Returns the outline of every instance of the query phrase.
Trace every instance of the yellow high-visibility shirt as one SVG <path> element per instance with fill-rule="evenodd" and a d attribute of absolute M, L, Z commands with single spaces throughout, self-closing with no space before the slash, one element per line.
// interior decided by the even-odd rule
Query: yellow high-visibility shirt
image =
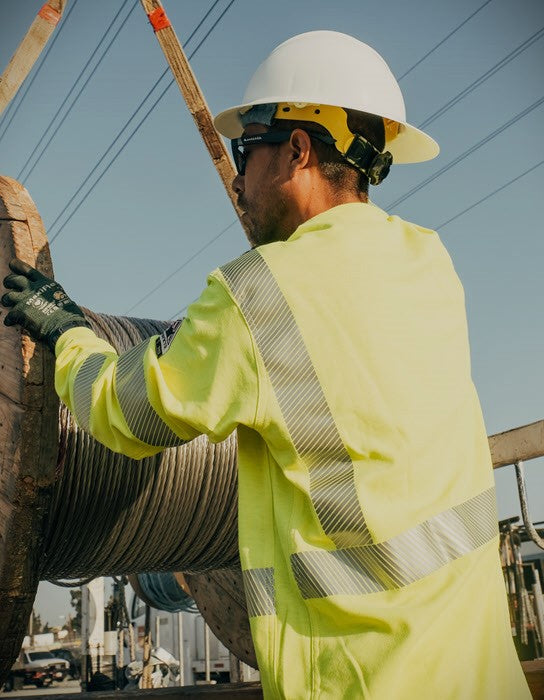
<path fill-rule="evenodd" d="M 472 383 L 463 290 L 437 234 L 388 214 L 371 204 L 353 203 L 335 207 L 302 224 L 288 240 L 258 247 L 212 273 L 200 299 L 190 307 L 184 323 L 118 357 L 113 348 L 83 327 L 66 332 L 57 342 L 56 388 L 80 424 L 111 449 L 139 458 L 204 433 L 217 442 L 237 428 L 239 449 L 239 544 L 248 609 L 265 697 L 293 700 L 370 698 L 374 700 L 518 700 L 531 697 L 513 645 L 498 549 L 497 520 L 490 453 L 478 398 Z"/>

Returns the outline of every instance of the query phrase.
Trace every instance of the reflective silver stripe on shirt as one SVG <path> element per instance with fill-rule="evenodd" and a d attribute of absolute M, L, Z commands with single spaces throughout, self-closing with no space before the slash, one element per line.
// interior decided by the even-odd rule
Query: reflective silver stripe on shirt
<path fill-rule="evenodd" d="M 366 545 L 371 539 L 356 491 L 353 464 L 343 443 L 309 355 L 292 313 L 273 275 L 259 252 L 253 249 L 233 262 L 221 267 L 221 271 L 248 322 L 267 371 L 287 427 L 296 450 L 309 468 L 311 499 L 324 532 L 338 547 L 350 545 Z"/>
<path fill-rule="evenodd" d="M 92 401 L 92 385 L 98 376 L 107 356 L 100 353 L 93 353 L 86 358 L 78 371 L 74 382 L 73 397 L 73 406 L 74 412 L 78 425 L 85 430 L 89 431 L 90 427 L 90 417 Z"/>
<path fill-rule="evenodd" d="M 291 556 L 292 569 L 303 598 L 319 598 L 335 595 L 357 595 L 401 588 L 425 577 L 451 562 L 474 550 L 493 539 L 498 533 L 496 504 L 494 488 L 490 488 L 472 499 L 430 518 L 419 525 L 394 537 L 386 542 L 331 551 L 319 550 L 296 553 Z"/>
<path fill-rule="evenodd" d="M 115 390 L 123 415 L 132 434 L 147 445 L 167 447 L 183 444 L 183 440 L 176 435 L 155 411 L 148 399 L 144 368 L 144 356 L 149 346 L 149 341 L 146 340 L 120 356 L 116 367 Z"/>
<path fill-rule="evenodd" d="M 244 588 L 249 617 L 251 617 L 275 614 L 274 583 L 274 569 L 270 567 L 268 568 L 262 568 L 250 569 L 243 571 L 243 578 Z"/>

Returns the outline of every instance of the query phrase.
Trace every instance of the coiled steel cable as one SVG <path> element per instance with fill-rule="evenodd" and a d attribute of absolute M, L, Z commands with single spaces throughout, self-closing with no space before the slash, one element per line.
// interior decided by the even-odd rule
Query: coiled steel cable
<path fill-rule="evenodd" d="M 186 612 L 194 614 L 198 612 L 195 602 L 182 588 L 177 581 L 173 573 L 167 572 L 155 572 L 153 573 L 141 573 L 137 575 L 139 585 L 148 602 L 156 609 L 168 612 Z"/>
<path fill-rule="evenodd" d="M 68 409 L 62 405 L 59 412 L 60 432 L 58 458 L 58 477 L 52 493 L 41 565 L 40 579 L 78 578 L 158 571 L 184 571 L 197 573 L 212 569 L 229 568 L 237 565 L 237 508 L 236 441 L 235 435 L 216 445 L 202 436 L 180 447 L 168 449 L 156 456 L 137 461 L 112 452 L 97 442 L 77 426 Z M 84 310 L 94 331 L 121 352 L 165 329 L 167 322 L 103 315 Z"/>

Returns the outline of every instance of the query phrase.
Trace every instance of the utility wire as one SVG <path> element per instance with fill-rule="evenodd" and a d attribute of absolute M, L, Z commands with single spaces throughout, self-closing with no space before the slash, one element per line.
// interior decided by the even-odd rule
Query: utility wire
<path fill-rule="evenodd" d="M 494 138 L 544 103 L 544 96 L 499 127 L 434 173 L 412 188 L 406 193 L 389 204 L 385 209 L 389 211 L 404 201 L 439 177 Z"/>
<path fill-rule="evenodd" d="M 493 0 L 486 0 L 483 4 L 445 37 L 414 64 L 398 79 L 399 81 L 403 79 L 426 59 L 460 29 L 467 23 L 486 6 Z"/>
<path fill-rule="evenodd" d="M 534 34 L 479 78 L 426 119 L 420 127 L 428 125 L 447 111 L 520 54 L 540 38 L 544 32 L 544 28 Z M 544 97 L 526 110 L 518 115 L 467 151 L 405 195 L 390 206 L 394 206 L 408 197 L 435 179 L 493 138 L 541 104 Z M 207 243 L 179 267 L 171 273 L 130 308 L 127 313 L 131 311 L 159 289 L 163 285 L 226 232 L 236 222 L 234 221 Z M 62 227 L 50 241 L 53 241 L 79 208 L 95 186 L 121 152 L 149 114 L 158 103 L 174 81 L 172 80 L 147 113 L 90 189 Z M 398 80 L 403 79 L 485 7 L 492 1 L 487 0 L 483 4 L 445 37 L 404 73 Z M 194 55 L 207 36 L 207 34 L 193 53 Z M 223 14 L 229 9 L 231 2 L 224 11 Z M 179 312 L 186 310 L 188 305 Z"/>
<path fill-rule="evenodd" d="M 109 145 L 99 160 L 86 177 L 56 218 L 48 228 L 50 232 L 61 218 L 108 155 L 112 149 L 122 136 L 142 107 L 169 72 L 168 66 L 161 74 L 125 123 L 114 139 Z M 50 242 L 52 243 L 86 199 L 102 177 L 112 164 L 144 121 L 141 121 L 107 166 L 103 172 L 93 184 L 59 230 L 51 237 Z M 215 0 L 198 24 L 183 44 L 188 44 L 219 2 L 221 0 Z M 145 116 L 144 120 L 153 108 L 160 100 L 173 82 L 172 80 Z M 195 51 L 200 47 L 200 43 Z"/>
<path fill-rule="evenodd" d="M 437 231 L 445 227 L 458 218 L 459 218 L 469 211 L 475 208 L 501 191 L 505 189 L 538 168 L 544 165 L 544 159 L 489 193 L 479 200 L 459 212 L 452 217 L 437 226 L 433 227 L 433 230 Z M 180 317 L 183 313 L 196 299 L 186 305 L 175 314 L 168 319 L 170 321 Z M 138 302 L 137 305 L 142 302 Z"/>
<path fill-rule="evenodd" d="M 171 273 L 130 308 L 127 312 L 127 314 L 148 298 L 172 277 L 196 257 L 201 252 L 218 239 L 224 232 L 230 228 L 232 224 L 224 229 L 193 256 L 181 266 Z M 433 48 L 429 51 L 400 78 L 406 77 L 405 76 L 421 63 L 471 19 L 492 0 L 487 0 L 481 6 L 460 24 Z M 59 236 L 60 229 L 54 237 Z M 163 97 L 161 93 L 159 100 Z"/>
<path fill-rule="evenodd" d="M 187 310 L 190 305 L 198 300 L 198 297 L 197 297 L 187 304 L 175 314 L 168 319 L 169 321 L 173 321 L 180 318 L 182 316 L 183 312 Z"/>
<path fill-rule="evenodd" d="M 427 126 L 436 119 L 441 116 L 497 72 L 503 68 L 511 61 L 527 49 L 544 34 L 544 28 L 541 28 L 490 69 L 434 113 L 429 116 L 418 128 L 423 128 Z M 465 24 L 478 12 L 492 0 L 487 0 L 478 10 L 471 15 L 443 40 L 433 48 L 437 48 L 448 38 Z M 399 80 L 424 60 L 434 49 L 432 49 L 407 71 Z M 165 280 L 151 291 L 149 295 L 158 289 L 164 283 L 171 278 L 168 276 Z M 134 305 L 131 310 L 135 308 L 144 300 L 148 298 L 147 295 Z M 404 196 L 404 198 L 410 197 L 413 192 L 411 191 Z M 400 197 L 392 206 L 404 200 Z M 452 167 L 457 163 L 452 163 L 444 168 Z M 185 310 L 188 307 L 184 307 L 181 311 Z M 421 187 L 426 186 L 422 183 Z M 473 147 L 470 152 L 475 149 Z"/>
<path fill-rule="evenodd" d="M 468 86 L 423 121 L 417 128 L 424 129 L 474 90 L 479 87 L 486 81 L 532 45 L 544 35 L 544 27 L 543 27 L 526 40 Z"/>
<path fill-rule="evenodd" d="M 50 240 L 50 244 L 57 238 L 85 201 L 94 188 L 110 168 L 124 149 L 140 128 L 149 115 L 155 108 L 175 81 L 172 78 L 158 97 L 110 160 L 104 169 L 78 203 L 64 222 Z M 100 159 L 50 226 L 49 230 L 54 227 L 112 149 L 142 106 L 160 82 L 169 72 L 168 67 L 161 75 L 152 88 L 106 150 Z M 190 61 L 235 1 L 231 0 L 196 47 L 188 57 Z M 186 41 L 188 43 L 220 0 L 216 0 Z"/>
<path fill-rule="evenodd" d="M 70 15 L 75 7 L 77 0 L 73 0 L 73 2 L 69 7 L 58 28 L 54 33 L 53 37 L 43 54 L 35 70 L 19 100 L 16 107 L 14 107 L 13 112 L 8 119 L 8 114 L 9 110 L 4 113 L 3 117 L 0 121 L 0 127 L 6 119 L 7 122 L 0 134 L 1 141 L 16 115 L 21 105 L 35 80 L 64 28 Z M 14 101 L 12 101 L 11 105 L 14 105 Z"/>
<path fill-rule="evenodd" d="M 544 159 L 539 162 L 522 173 L 510 180 L 468 207 L 464 209 L 455 215 L 434 228 L 434 230 L 440 230 L 472 209 L 478 206 L 499 192 L 503 190 L 544 164 Z"/>
<path fill-rule="evenodd" d="M 61 211 L 54 220 L 47 228 L 49 232 L 53 229 L 93 175 L 108 155 L 143 105 L 155 90 L 164 77 L 168 74 L 169 69 L 167 67 L 148 92 L 139 105 L 111 143 L 107 148 L 99 160 L 88 174 Z M 100 176 L 94 183 L 61 227 L 50 239 L 50 244 L 54 241 L 99 181 Z"/>
<path fill-rule="evenodd" d="M 22 181 L 25 184 L 44 154 L 86 87 L 92 78 L 132 13 L 138 4 L 138 0 L 136 0 L 116 31 L 112 38 L 89 75 L 72 101 L 59 123 L 55 126 L 56 120 L 71 96 L 74 92 L 80 80 L 105 41 L 110 30 L 113 26 L 130 0 L 125 0 L 123 4 L 116 14 L 97 46 L 96 46 L 71 87 L 63 101 L 50 121 L 36 145 L 18 174 L 17 179 L 21 180 L 24 172 L 42 143 L 45 139 L 48 132 L 54 125 L 55 127 L 50 137 Z"/>
<path fill-rule="evenodd" d="M 126 311 L 124 315 L 127 315 L 135 308 L 148 298 L 164 284 L 196 258 L 202 252 L 209 247 L 221 236 L 238 222 L 237 218 L 219 232 L 216 236 L 211 239 L 186 260 L 151 290 Z"/>

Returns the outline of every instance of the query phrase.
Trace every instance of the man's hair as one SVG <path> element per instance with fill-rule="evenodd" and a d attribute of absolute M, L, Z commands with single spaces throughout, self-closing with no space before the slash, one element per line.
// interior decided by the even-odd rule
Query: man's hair
<path fill-rule="evenodd" d="M 333 144 L 327 144 L 315 139 L 312 142 L 319 160 L 319 167 L 323 176 L 336 189 L 348 190 L 368 194 L 369 179 L 354 166 L 346 161 Z M 373 145 L 379 152 L 383 151 L 385 144 L 385 129 L 383 119 L 374 115 L 346 108 L 348 129 L 353 133 L 361 135 Z M 274 120 L 269 128 L 274 131 L 295 129 L 299 128 L 307 132 L 328 133 L 323 126 L 315 122 L 292 120 Z"/>

